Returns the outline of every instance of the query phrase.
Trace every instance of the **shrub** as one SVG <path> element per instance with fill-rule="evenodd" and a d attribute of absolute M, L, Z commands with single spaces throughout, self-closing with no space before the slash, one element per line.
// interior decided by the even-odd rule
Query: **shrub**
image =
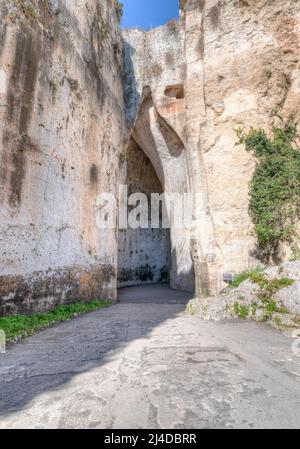
<path fill-rule="evenodd" d="M 123 14 L 123 5 L 119 0 L 115 0 L 115 6 L 116 14 L 119 22 L 120 24 Z"/>
<path fill-rule="evenodd" d="M 177 30 L 178 24 L 177 20 L 173 19 L 172 19 L 168 21 L 166 25 L 170 33 L 175 34 Z"/>
<path fill-rule="evenodd" d="M 270 296 L 272 296 L 279 292 L 280 290 L 290 286 L 294 284 L 294 280 L 293 280 L 289 278 L 284 278 L 280 279 L 274 279 L 269 281 L 265 287 L 266 290 Z"/>
<path fill-rule="evenodd" d="M 263 129 L 252 129 L 246 134 L 243 129 L 236 130 L 239 138 L 239 144 L 243 144 L 247 151 L 251 152 L 258 160 L 257 166 L 250 185 L 250 214 L 254 224 L 259 246 L 266 260 L 270 260 L 272 256 L 277 256 L 280 241 L 292 243 L 296 237 L 296 224 L 300 217 L 300 153 L 296 146 L 297 132 L 295 122 L 290 119 L 280 127 L 273 126 L 273 136 L 269 138 Z"/>
<path fill-rule="evenodd" d="M 236 288 L 242 283 L 247 280 L 251 280 L 253 282 L 258 283 L 258 281 L 262 281 L 264 277 L 263 270 L 262 268 L 254 268 L 254 269 L 247 271 L 246 271 L 235 276 L 232 284 L 231 285 L 232 288 Z"/>

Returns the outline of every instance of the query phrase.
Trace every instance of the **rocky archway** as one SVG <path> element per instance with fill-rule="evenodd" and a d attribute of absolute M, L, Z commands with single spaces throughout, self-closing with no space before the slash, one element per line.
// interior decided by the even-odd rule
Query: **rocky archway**
<path fill-rule="evenodd" d="M 152 184 L 157 189 L 159 179 L 161 191 L 157 192 L 153 189 L 151 193 L 158 193 L 163 192 L 173 194 L 181 194 L 190 192 L 188 170 L 185 149 L 184 145 L 180 137 L 155 106 L 149 88 L 145 88 L 131 136 L 127 151 L 127 158 L 132 156 L 133 147 L 141 149 L 151 163 L 155 172 L 156 182 Z M 193 292 L 195 287 L 194 267 L 192 258 L 191 237 L 189 230 L 171 228 L 169 236 L 160 229 L 160 239 L 165 240 L 170 239 L 170 259 L 169 263 L 170 273 L 170 286 L 175 289 Z M 125 262 L 131 254 L 133 260 L 135 251 L 140 251 L 133 247 L 129 248 L 125 241 L 124 233 L 120 230 L 119 235 L 119 284 L 124 283 L 122 274 Z M 164 255 L 160 262 L 165 258 L 168 244 L 164 241 L 161 245 L 161 250 Z M 149 253 L 154 254 L 157 249 L 153 241 L 153 246 L 149 245 Z M 130 160 L 125 164 L 130 168 Z M 150 194 L 149 189 L 145 193 Z M 153 276 L 157 279 L 157 273 Z M 146 187 L 151 190 L 151 186 Z M 153 182 L 153 173 L 151 177 Z M 148 278 L 146 273 L 144 277 Z"/>
<path fill-rule="evenodd" d="M 118 240 L 118 286 L 120 287 L 154 283 L 169 283 L 170 278 L 169 274 L 171 262 L 170 230 L 161 228 L 151 229 L 151 210 L 150 205 L 152 193 L 163 194 L 162 184 L 158 178 L 151 162 L 139 145 L 131 137 L 126 153 L 126 157 L 122 163 L 123 178 L 128 191 L 128 196 L 138 193 L 142 193 L 147 197 L 149 205 L 148 215 L 149 229 L 133 229 L 129 228 L 119 229 Z"/>

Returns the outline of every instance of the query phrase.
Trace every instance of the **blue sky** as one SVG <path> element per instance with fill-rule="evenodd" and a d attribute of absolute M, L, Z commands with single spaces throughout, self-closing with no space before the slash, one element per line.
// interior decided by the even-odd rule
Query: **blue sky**
<path fill-rule="evenodd" d="M 137 27 L 146 29 L 164 24 L 171 19 L 178 18 L 178 0 L 120 0 L 124 5 L 124 14 L 122 22 L 122 27 L 129 28 Z"/>

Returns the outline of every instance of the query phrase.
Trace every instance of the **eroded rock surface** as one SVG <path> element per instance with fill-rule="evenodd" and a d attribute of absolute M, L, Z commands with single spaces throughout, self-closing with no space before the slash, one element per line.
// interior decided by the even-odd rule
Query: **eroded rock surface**
<path fill-rule="evenodd" d="M 175 285 L 187 282 L 184 276 L 193 266 L 196 276 L 196 291 L 200 296 L 216 293 L 224 287 L 223 273 L 238 273 L 251 266 L 256 265 L 260 257 L 253 234 L 253 228 L 248 211 L 248 187 L 255 165 L 254 159 L 243 147 L 236 145 L 237 138 L 235 132 L 238 127 L 262 127 L 269 130 L 273 120 L 272 113 L 276 110 L 285 118 L 292 114 L 299 118 L 299 94 L 300 3 L 294 0 L 259 1 L 217 0 L 188 0 L 182 3 L 179 25 L 171 21 L 165 26 L 146 32 L 138 30 L 128 30 L 124 31 L 125 47 L 125 99 L 127 119 L 133 123 L 137 115 L 135 136 L 139 137 L 139 130 L 143 132 L 144 141 L 140 143 L 165 181 L 167 190 L 186 190 L 194 195 L 194 206 L 198 205 L 199 219 L 192 230 L 171 234 L 171 243 L 180 264 L 171 273 L 171 282 Z M 148 117 L 142 126 L 138 107 L 146 87 L 150 90 L 153 104 L 148 106 Z M 183 147 L 176 157 L 174 139 L 169 139 L 160 124 L 162 120 L 182 142 Z M 281 260 L 288 260 L 291 254 L 290 247 L 281 247 Z M 150 123 L 151 134 L 145 125 Z"/>
<path fill-rule="evenodd" d="M 38 0 L 29 2 L 11 0 L 0 3 L 0 192 L 1 212 L 0 235 L 0 313 L 28 312 L 47 309 L 58 303 L 104 298 L 116 300 L 117 238 L 114 231 L 102 232 L 96 227 L 95 206 L 97 195 L 103 191 L 118 192 L 119 158 L 122 151 L 124 123 L 122 77 L 122 39 L 113 2 L 91 0 L 80 2 Z"/>
<path fill-rule="evenodd" d="M 139 30 L 120 30 L 114 0 L 87 0 L 83 5 L 65 0 L 45 0 L 26 2 L 11 0 L 0 4 L 0 196 L 1 210 L 0 233 L 0 313 L 28 312 L 48 308 L 58 303 L 96 298 L 116 300 L 119 249 L 126 252 L 120 265 L 121 277 L 130 283 L 161 279 L 160 272 L 165 267 L 173 288 L 196 292 L 196 296 L 216 295 L 224 286 L 224 273 L 237 273 L 256 265 L 260 259 L 248 210 L 249 185 L 256 161 L 242 146 L 236 145 L 236 127 L 261 127 L 270 130 L 275 109 L 285 118 L 292 114 L 299 120 L 300 78 L 300 3 L 295 0 L 246 0 L 188 0 L 181 2 L 180 19 L 146 32 Z M 119 184 L 127 180 L 124 167 L 132 138 L 151 162 L 154 171 L 163 191 L 170 193 L 188 193 L 194 221 L 190 229 L 177 229 L 174 225 L 163 237 L 163 244 L 145 245 L 151 251 L 162 251 L 156 260 L 145 264 L 146 255 L 137 247 L 130 248 L 118 242 L 118 229 L 98 230 L 95 218 L 96 200 L 99 193 L 109 192 L 117 197 Z M 123 273 L 131 251 L 142 254 L 140 260 L 133 261 Z M 293 251 L 283 244 L 280 256 L 282 260 L 289 260 Z"/>
<path fill-rule="evenodd" d="M 255 273 L 249 273 L 249 278 L 243 282 L 236 288 L 228 288 L 222 293 L 216 296 L 205 298 L 196 298 L 190 301 L 187 308 L 188 313 L 199 316 L 205 320 L 230 320 L 238 318 L 247 319 L 251 319 L 260 322 L 269 322 L 277 328 L 283 331 L 287 331 L 287 335 L 294 334 L 293 329 L 300 329 L 300 289 L 299 272 L 300 262 L 293 262 L 274 267 L 270 267 L 263 271 Z"/>

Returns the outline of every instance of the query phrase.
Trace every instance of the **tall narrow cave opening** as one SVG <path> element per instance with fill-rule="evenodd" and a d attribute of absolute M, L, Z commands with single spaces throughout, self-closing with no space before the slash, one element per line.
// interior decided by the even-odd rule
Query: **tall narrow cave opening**
<path fill-rule="evenodd" d="M 139 145 L 138 145 L 132 137 L 127 149 L 126 157 L 121 162 L 121 173 L 124 185 L 128 187 L 128 196 L 137 193 L 141 193 L 147 196 L 149 207 L 149 225 L 148 229 L 133 229 L 129 228 L 125 229 L 119 229 L 118 240 L 118 287 L 134 286 L 146 284 L 165 283 L 169 283 L 169 276 L 171 261 L 171 253 L 170 230 L 161 228 L 156 229 L 152 229 L 151 224 L 151 193 L 163 193 L 163 188 L 159 180 L 151 162 Z"/>

